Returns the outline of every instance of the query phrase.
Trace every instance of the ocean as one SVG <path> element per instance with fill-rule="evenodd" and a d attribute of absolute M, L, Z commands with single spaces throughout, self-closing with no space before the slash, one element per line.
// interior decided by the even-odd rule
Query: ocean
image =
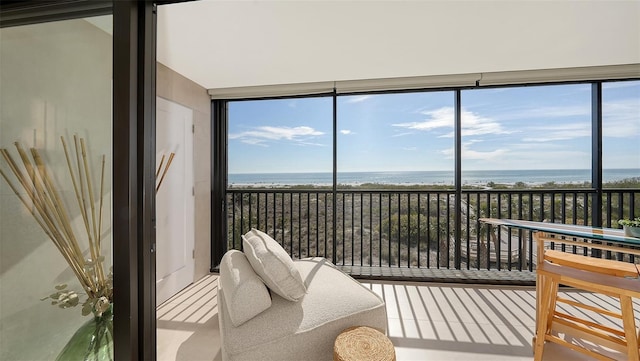
<path fill-rule="evenodd" d="M 563 184 L 591 182 L 591 171 L 587 169 L 569 170 L 564 169 L 560 170 L 504 170 L 462 171 L 462 185 L 485 185 L 490 182 L 501 184 L 513 184 L 520 182 L 530 185 L 543 184 L 549 182 Z M 367 183 L 405 185 L 454 185 L 454 171 L 405 171 L 403 172 L 339 172 L 337 178 L 338 184 L 349 185 L 359 185 Z M 324 186 L 331 185 L 333 180 L 333 173 L 257 173 L 229 174 L 228 183 L 232 186 L 278 186 L 309 185 Z M 603 174 L 603 182 L 610 182 L 640 177 L 640 169 L 604 169 Z"/>

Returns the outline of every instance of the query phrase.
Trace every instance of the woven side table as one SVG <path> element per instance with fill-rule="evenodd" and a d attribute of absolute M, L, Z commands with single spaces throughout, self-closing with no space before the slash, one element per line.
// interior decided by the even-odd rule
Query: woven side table
<path fill-rule="evenodd" d="M 364 326 L 356 326 L 348 328 L 341 332 L 336 339 L 334 345 L 334 352 L 333 361 L 396 361 L 394 345 L 384 334 L 373 328 Z"/>

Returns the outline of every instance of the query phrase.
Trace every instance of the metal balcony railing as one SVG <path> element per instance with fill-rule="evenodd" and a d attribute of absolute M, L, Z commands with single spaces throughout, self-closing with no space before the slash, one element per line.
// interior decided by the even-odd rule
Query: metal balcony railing
<path fill-rule="evenodd" d="M 530 232 L 489 229 L 477 220 L 482 217 L 509 218 L 571 224 L 592 225 L 595 191 L 591 189 L 481 190 L 462 190 L 459 207 L 461 213 L 456 217 L 456 192 L 452 190 L 352 190 L 244 189 L 228 189 L 226 202 L 228 243 L 227 249 L 241 249 L 241 235 L 254 227 L 271 235 L 295 258 L 318 256 L 325 257 L 340 266 L 395 267 L 440 269 L 485 270 L 533 270 L 535 263 L 535 249 Z M 640 211 L 640 189 L 607 189 L 602 192 L 601 207 L 603 226 L 617 228 L 616 220 L 637 216 Z M 561 249 L 570 252 L 586 252 L 586 249 Z M 605 257 L 622 259 L 622 256 L 606 253 Z"/>

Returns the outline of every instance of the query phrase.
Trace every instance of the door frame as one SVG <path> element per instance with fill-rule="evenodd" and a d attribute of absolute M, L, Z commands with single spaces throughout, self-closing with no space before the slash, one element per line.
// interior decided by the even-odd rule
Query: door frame
<path fill-rule="evenodd" d="M 114 360 L 156 360 L 155 265 L 155 99 L 156 67 L 156 11 L 153 2 L 113 1 L 113 154 L 114 162 L 113 179 L 113 203 L 114 303 L 116 307 L 114 314 Z"/>

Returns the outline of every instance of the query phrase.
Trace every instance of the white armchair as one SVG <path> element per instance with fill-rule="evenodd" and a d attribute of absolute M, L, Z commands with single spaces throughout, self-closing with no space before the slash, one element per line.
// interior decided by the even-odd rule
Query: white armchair
<path fill-rule="evenodd" d="M 314 258 L 292 261 L 278 243 L 260 231 L 252 230 L 243 237 L 245 253 L 236 250 L 227 252 L 220 265 L 219 291 L 218 295 L 222 356 L 223 360 L 332 360 L 334 341 L 341 331 L 352 326 L 364 325 L 386 332 L 387 319 L 384 301 L 378 295 L 338 269 L 325 258 Z M 253 236 L 255 245 L 266 246 L 261 252 L 269 253 L 256 256 L 255 248 L 246 241 Z M 296 273 L 303 285 L 296 284 Z M 288 294 L 282 295 L 282 284 Z M 274 286 L 274 279 L 278 279 L 279 286 Z M 282 251 L 288 259 L 282 259 Z M 263 278 L 271 278 L 268 282 Z"/>

